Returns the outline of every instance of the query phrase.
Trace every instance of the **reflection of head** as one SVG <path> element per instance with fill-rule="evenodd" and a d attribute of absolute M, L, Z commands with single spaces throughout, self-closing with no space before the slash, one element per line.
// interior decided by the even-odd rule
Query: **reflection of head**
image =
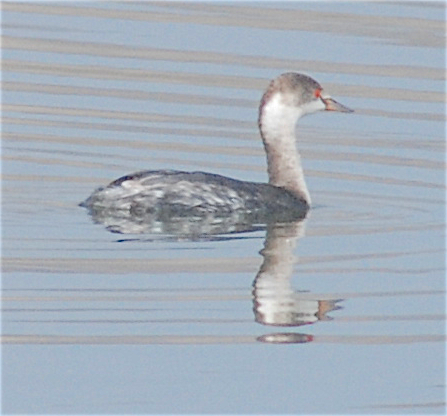
<path fill-rule="evenodd" d="M 299 301 L 293 299 L 293 292 L 289 293 L 280 292 L 276 293 L 271 291 L 267 293 L 259 289 L 256 293 L 256 299 L 254 303 L 254 312 L 256 322 L 266 325 L 279 326 L 298 326 L 311 324 L 317 321 L 318 301 L 306 300 Z"/>
<path fill-rule="evenodd" d="M 255 321 L 264 325 L 277 326 L 299 326 L 312 324 L 319 320 L 327 320 L 331 319 L 326 314 L 331 311 L 341 308 L 336 304 L 338 300 L 329 301 L 323 300 L 300 299 L 299 293 L 295 292 L 290 288 L 287 294 L 283 289 L 276 292 L 259 290 L 254 291 L 254 307 Z"/>

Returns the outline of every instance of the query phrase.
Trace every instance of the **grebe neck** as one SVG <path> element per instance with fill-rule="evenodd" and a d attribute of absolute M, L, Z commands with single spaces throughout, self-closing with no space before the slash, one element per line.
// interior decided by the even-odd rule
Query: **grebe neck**
<path fill-rule="evenodd" d="M 311 202 L 310 195 L 305 181 L 299 152 L 296 144 L 295 125 L 299 118 L 306 114 L 307 110 L 301 107 L 288 105 L 282 94 L 278 92 L 272 92 L 267 91 L 262 100 L 259 113 L 259 127 L 267 158 L 269 184 L 284 188 L 300 198 L 303 198 L 310 206 Z"/>

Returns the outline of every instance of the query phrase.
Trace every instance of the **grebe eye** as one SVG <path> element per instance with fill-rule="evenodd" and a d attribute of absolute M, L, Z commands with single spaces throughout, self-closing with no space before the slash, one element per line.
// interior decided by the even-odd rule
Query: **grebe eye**
<path fill-rule="evenodd" d="M 323 90 L 319 89 L 315 89 L 314 94 L 314 95 L 316 98 L 320 98 L 321 94 L 321 91 Z"/>

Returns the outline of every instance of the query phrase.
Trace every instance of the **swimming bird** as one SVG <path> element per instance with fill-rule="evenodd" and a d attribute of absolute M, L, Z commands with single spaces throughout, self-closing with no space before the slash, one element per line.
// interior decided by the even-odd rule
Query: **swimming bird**
<path fill-rule="evenodd" d="M 89 198 L 80 204 L 93 212 L 105 211 L 110 212 L 126 212 L 141 218 L 146 215 L 155 216 L 162 221 L 168 221 L 173 218 L 223 217 L 236 214 L 256 218 L 275 217 L 284 214 L 294 217 L 305 215 L 311 204 L 311 199 L 305 180 L 295 136 L 295 125 L 302 116 L 319 111 L 350 112 L 354 111 L 337 102 L 327 95 L 319 83 L 307 75 L 290 72 L 281 75 L 271 81 L 262 97 L 259 108 L 258 124 L 267 159 L 268 183 L 258 183 L 239 180 L 211 173 L 168 170 L 151 170 L 138 172 L 124 176 L 103 187 L 96 189 Z"/>

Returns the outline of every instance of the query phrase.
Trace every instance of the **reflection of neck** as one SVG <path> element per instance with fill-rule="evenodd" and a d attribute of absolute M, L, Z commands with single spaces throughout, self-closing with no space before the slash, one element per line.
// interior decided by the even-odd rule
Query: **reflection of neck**
<path fill-rule="evenodd" d="M 272 226 L 267 229 L 267 233 L 264 248 L 261 252 L 261 254 L 264 258 L 264 260 L 259 271 L 258 276 L 263 275 L 268 275 L 277 280 L 284 280 L 289 281 L 291 277 L 293 270 L 295 256 L 294 255 L 294 250 L 297 243 L 297 239 L 302 236 L 297 234 L 300 232 L 304 233 L 303 222 L 302 222 L 292 224 L 293 229 L 288 229 Z"/>
<path fill-rule="evenodd" d="M 264 248 L 261 252 L 264 260 L 253 284 L 254 310 L 256 321 L 268 325 L 296 326 L 311 323 L 317 320 L 316 314 L 318 310 L 318 301 L 298 299 L 291 285 L 295 256 L 294 251 L 298 239 L 304 235 L 305 220 L 279 226 L 272 225 L 268 227 Z"/>

